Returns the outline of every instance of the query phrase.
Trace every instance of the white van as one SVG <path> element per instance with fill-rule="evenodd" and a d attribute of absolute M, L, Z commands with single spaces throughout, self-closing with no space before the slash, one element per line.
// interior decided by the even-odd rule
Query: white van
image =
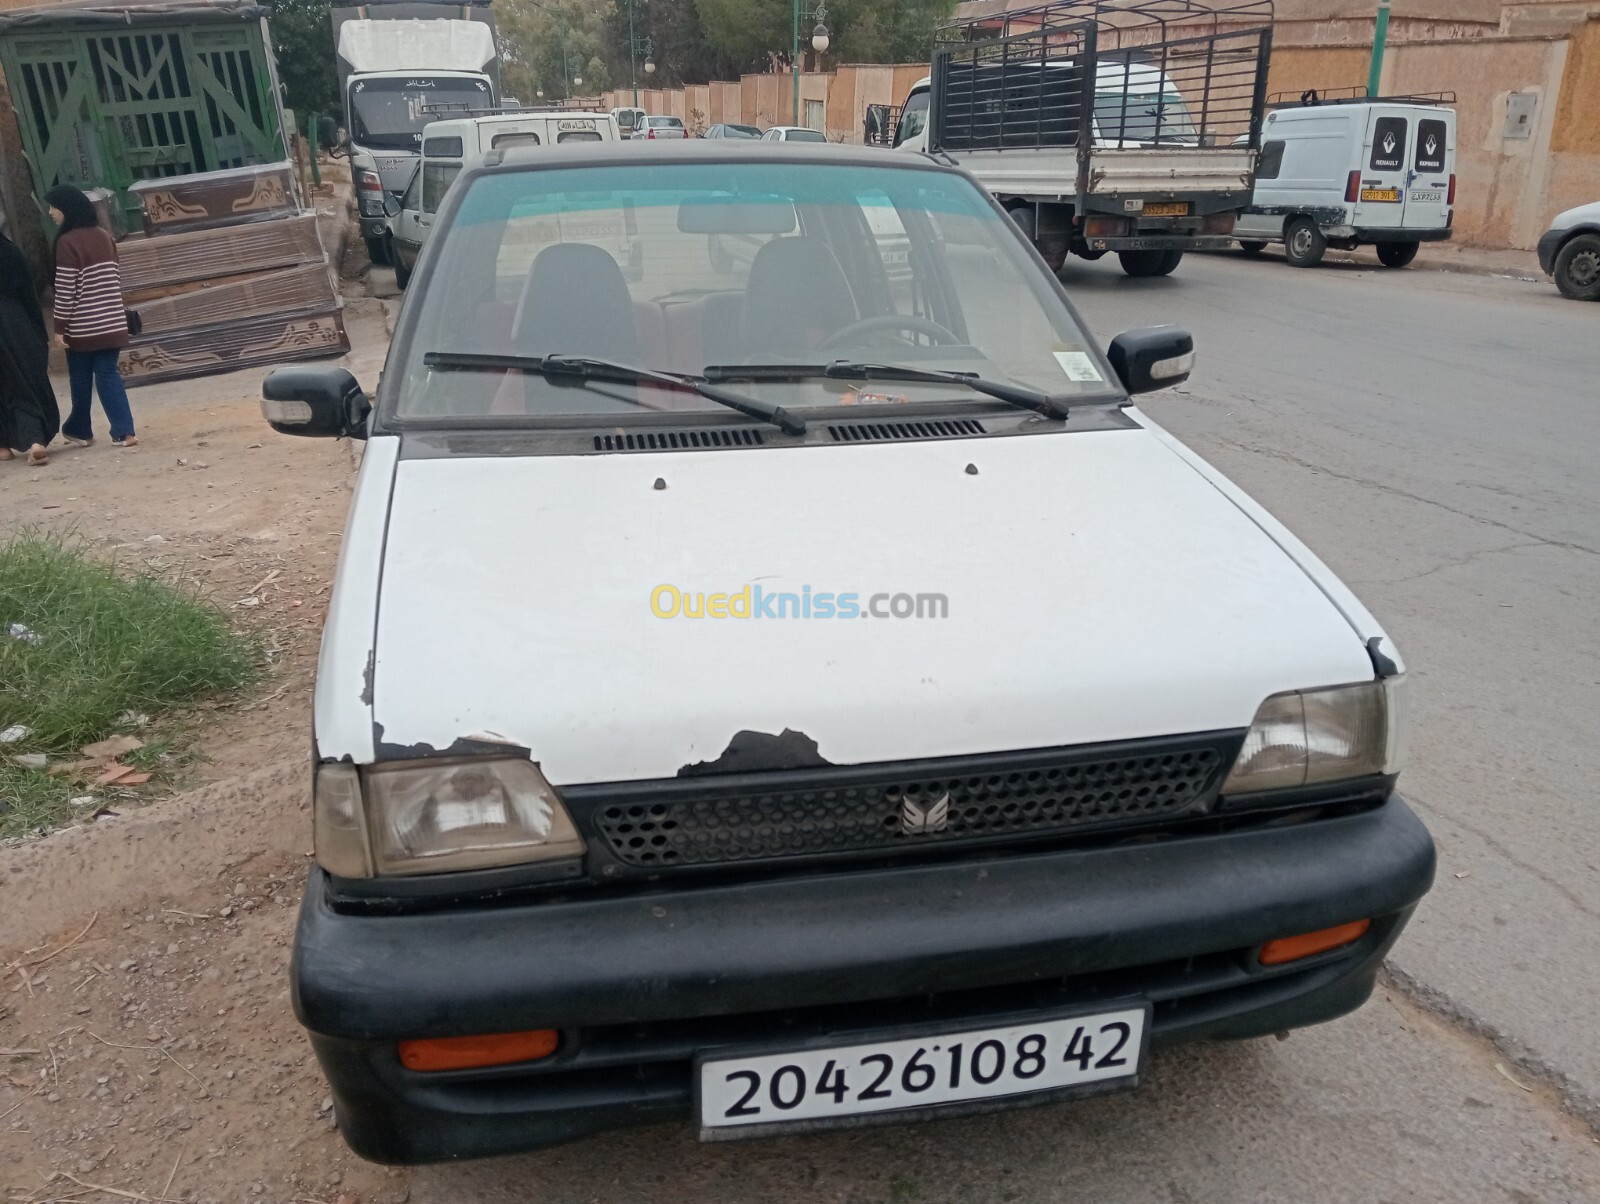
<path fill-rule="evenodd" d="M 644 126 L 646 114 L 642 108 L 626 106 L 610 109 L 610 114 L 617 124 L 621 138 L 630 138 L 635 129 Z"/>
<path fill-rule="evenodd" d="M 1298 104 L 1272 109 L 1265 119 L 1253 201 L 1236 223 L 1235 234 L 1245 251 L 1258 254 L 1270 242 L 1282 242 L 1290 265 L 1309 268 L 1320 262 L 1329 246 L 1347 250 L 1371 243 L 1385 267 L 1402 268 L 1413 261 L 1421 243 L 1451 238 L 1456 184 L 1456 113 L 1446 106 L 1405 100 L 1323 100 L 1308 92 Z"/>
<path fill-rule="evenodd" d="M 400 200 L 389 205 L 393 261 L 398 286 L 405 289 L 446 190 L 465 166 L 477 164 L 489 152 L 513 147 L 620 141 L 617 119 L 605 112 L 553 110 L 507 113 L 436 121 L 427 125 L 422 132 L 422 156 L 420 166 Z M 615 237 L 627 244 L 629 232 L 618 230 Z"/>

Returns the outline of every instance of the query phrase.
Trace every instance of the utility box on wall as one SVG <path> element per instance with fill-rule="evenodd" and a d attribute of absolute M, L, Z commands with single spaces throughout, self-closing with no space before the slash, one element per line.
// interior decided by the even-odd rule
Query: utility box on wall
<path fill-rule="evenodd" d="M 1512 92 L 1507 97 L 1503 139 L 1530 139 L 1533 135 L 1538 106 L 1539 94 L 1534 92 Z"/>

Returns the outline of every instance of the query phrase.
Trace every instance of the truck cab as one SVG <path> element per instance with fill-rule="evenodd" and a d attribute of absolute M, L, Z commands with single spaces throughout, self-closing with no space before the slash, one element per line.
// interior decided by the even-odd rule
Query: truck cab
<path fill-rule="evenodd" d="M 489 70 L 497 55 L 492 25 L 480 20 L 444 19 L 339 19 L 336 12 L 337 45 L 351 161 L 362 233 L 374 262 L 385 262 L 387 227 L 384 197 L 400 197 L 414 174 L 420 152 L 423 128 L 443 110 L 492 111 L 499 107 L 496 84 Z"/>

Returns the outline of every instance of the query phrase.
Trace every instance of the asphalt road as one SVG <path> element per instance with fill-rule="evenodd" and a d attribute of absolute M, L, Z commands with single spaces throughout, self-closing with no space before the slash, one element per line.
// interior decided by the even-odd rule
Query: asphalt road
<path fill-rule="evenodd" d="M 628 1201 L 740 1204 L 824 1201 L 985 1204 L 989 1201 L 1206 1204 L 1503 1201 L 1530 1204 L 1600 1200 L 1600 1146 L 1585 1121 L 1600 1122 L 1600 874 L 1600 829 L 1592 814 L 1600 772 L 1600 474 L 1591 462 L 1600 442 L 1600 307 L 1561 302 L 1546 284 L 1334 265 L 1310 272 L 1228 256 L 1191 257 L 1170 280 L 1131 282 L 1110 261 L 1071 264 L 1063 278 L 1096 334 L 1164 321 L 1195 331 L 1201 366 L 1187 390 L 1150 400 L 1145 408 L 1266 504 L 1353 585 L 1401 645 L 1414 681 L 1412 756 L 1401 785 L 1433 829 L 1441 847 L 1441 879 L 1394 954 L 1393 968 L 1434 1012 L 1387 988 L 1355 1016 L 1278 1041 L 1158 1054 L 1140 1091 L 997 1116 L 749 1143 L 697 1145 L 686 1126 L 612 1135 L 536 1155 L 416 1172 L 410 1198 L 420 1204 Z"/>

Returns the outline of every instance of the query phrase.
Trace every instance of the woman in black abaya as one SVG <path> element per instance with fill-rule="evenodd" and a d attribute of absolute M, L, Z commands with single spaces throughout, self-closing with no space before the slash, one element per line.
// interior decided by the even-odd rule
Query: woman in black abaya
<path fill-rule="evenodd" d="M 59 408 L 48 375 L 49 337 L 25 259 L 14 243 L 0 230 L 0 461 L 22 454 L 32 466 L 47 463 L 47 447 L 59 431 Z"/>

